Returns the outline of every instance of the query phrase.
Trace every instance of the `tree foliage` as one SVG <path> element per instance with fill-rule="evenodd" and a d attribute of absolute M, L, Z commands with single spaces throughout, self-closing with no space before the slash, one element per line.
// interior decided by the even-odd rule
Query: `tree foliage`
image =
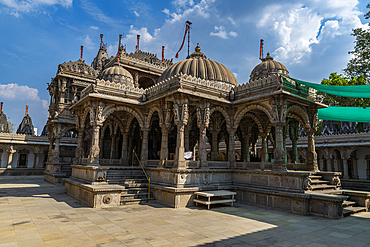
<path fill-rule="evenodd" d="M 10 119 L 9 116 L 7 121 L 8 125 L 9 131 L 11 133 L 15 133 L 16 129 L 16 125 L 13 121 L 12 123 L 9 119 Z"/>
<path fill-rule="evenodd" d="M 353 55 L 353 58 L 348 62 L 347 66 L 344 70 L 345 74 L 351 78 L 355 77 L 360 78 L 368 78 L 370 75 L 370 22 L 366 29 L 361 28 L 353 29 L 352 34 L 355 38 L 354 44 L 355 42 L 354 50 L 348 53 Z M 366 20 L 370 18 L 370 11 L 364 15 Z M 370 3 L 365 7 L 370 8 Z"/>
<path fill-rule="evenodd" d="M 330 105 L 341 106 L 354 106 L 361 107 L 370 106 L 370 99 L 352 98 L 343 97 L 339 96 L 332 95 L 320 92 L 317 93 L 324 96 L 323 103 Z M 321 84 L 326 85 L 348 86 L 357 85 L 367 85 L 365 77 L 347 77 L 340 74 L 335 73 L 331 73 L 328 79 L 324 78 L 321 82 Z"/>

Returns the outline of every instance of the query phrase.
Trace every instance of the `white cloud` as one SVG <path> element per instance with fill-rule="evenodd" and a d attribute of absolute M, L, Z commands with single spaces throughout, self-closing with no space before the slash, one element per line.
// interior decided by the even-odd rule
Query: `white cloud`
<path fill-rule="evenodd" d="M 99 28 L 100 27 L 94 26 L 90 26 L 90 29 L 98 30 Z"/>
<path fill-rule="evenodd" d="M 320 0 L 314 0 L 306 3 L 305 6 L 298 4 L 280 5 L 276 4 L 270 5 L 265 7 L 260 19 L 256 21 L 256 26 L 261 29 L 264 29 L 277 38 L 276 42 L 278 46 L 273 53 L 276 59 L 283 62 L 298 63 L 302 62 L 304 58 L 308 58 L 312 52 L 312 44 L 318 44 L 323 40 L 329 38 L 331 39 L 339 35 L 349 35 L 353 27 L 362 27 L 361 21 L 359 17 L 360 13 L 357 9 L 358 0 L 326 0 L 324 5 Z"/>
<path fill-rule="evenodd" d="M 43 109 L 47 110 L 49 106 L 49 102 L 46 100 L 41 99 L 41 104 L 42 102 Z"/>
<path fill-rule="evenodd" d="M 36 11 L 39 7 L 43 6 L 47 6 L 60 5 L 63 7 L 68 8 L 72 6 L 73 0 L 36 0 L 28 1 L 8 0 L 0 0 L 0 2 L 10 8 L 10 14 L 15 15 L 13 16 L 18 17 L 20 16 L 19 12 L 27 13 L 32 11 Z"/>
<path fill-rule="evenodd" d="M 215 31 L 216 32 L 211 32 L 210 35 L 213 36 L 217 36 L 221 38 L 225 39 L 229 38 L 226 36 L 228 35 L 223 26 L 216 26 L 214 27 Z"/>
<path fill-rule="evenodd" d="M 88 14 L 93 18 L 96 20 L 106 24 L 111 25 L 117 24 L 117 21 L 104 14 L 102 10 L 101 10 L 93 4 L 89 2 L 86 0 L 81 0 L 81 6 L 87 14 Z"/>
<path fill-rule="evenodd" d="M 15 83 L 12 83 L 8 84 L 0 84 L 0 97 L 5 99 L 12 100 L 17 100 L 21 99 L 24 100 L 39 101 L 41 100 L 39 96 L 38 95 L 39 91 L 37 89 L 28 87 L 29 86 L 21 86 Z"/>
<path fill-rule="evenodd" d="M 236 26 L 236 22 L 232 19 L 234 18 L 228 17 L 228 19 L 232 25 Z"/>
<path fill-rule="evenodd" d="M 234 37 L 237 37 L 238 35 L 238 33 L 233 31 L 230 31 L 229 34 L 230 35 Z"/>
<path fill-rule="evenodd" d="M 161 10 L 170 18 L 166 20 L 166 21 L 170 23 L 174 23 L 178 21 L 185 21 L 189 16 L 193 17 L 196 15 L 200 16 L 206 19 L 209 18 L 210 14 L 208 11 L 209 8 L 211 3 L 215 2 L 215 0 L 202 0 L 198 3 L 194 5 L 194 1 L 190 0 L 191 1 L 181 0 L 177 0 L 172 2 L 177 8 L 177 12 L 175 12 L 171 13 L 168 9 Z"/>
<path fill-rule="evenodd" d="M 88 49 L 94 49 L 95 42 L 94 44 L 92 40 L 89 36 L 90 35 L 85 35 L 85 37 L 79 39 L 83 41 L 82 42 L 85 48 Z"/>
<path fill-rule="evenodd" d="M 136 17 L 140 17 L 139 13 L 135 10 L 135 11 L 132 12 L 134 13 Z"/>
<path fill-rule="evenodd" d="M 210 36 L 217 36 L 224 39 L 228 39 L 228 35 L 230 35 L 234 37 L 237 37 L 238 35 L 238 33 L 234 31 L 230 31 L 229 33 L 227 32 L 226 31 L 224 26 L 216 26 L 214 27 L 215 31 L 216 32 L 212 32 L 211 31 Z"/>

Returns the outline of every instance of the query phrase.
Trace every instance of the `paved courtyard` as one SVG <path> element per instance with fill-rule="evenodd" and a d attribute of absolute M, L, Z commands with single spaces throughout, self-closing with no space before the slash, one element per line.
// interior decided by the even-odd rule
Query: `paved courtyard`
<path fill-rule="evenodd" d="M 272 245 L 285 246 L 370 246 L 370 213 L 364 213 L 338 220 L 331 220 L 322 218 L 298 216 L 276 211 L 262 209 L 238 204 L 234 207 L 215 207 L 210 210 L 198 208 L 173 209 L 154 203 L 146 205 L 131 205 L 108 209 L 94 209 L 83 206 L 76 200 L 64 194 L 64 187 L 59 185 L 55 186 L 43 181 L 43 177 L 0 177 L 0 246 L 268 246 Z"/>

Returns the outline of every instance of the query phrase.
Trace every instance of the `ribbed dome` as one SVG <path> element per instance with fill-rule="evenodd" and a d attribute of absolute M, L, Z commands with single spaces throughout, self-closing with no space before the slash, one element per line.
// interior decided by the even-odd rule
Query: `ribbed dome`
<path fill-rule="evenodd" d="M 226 67 L 220 63 L 209 59 L 202 53 L 201 54 L 199 44 L 195 49 L 194 53 L 190 55 L 190 57 L 184 60 L 178 62 L 174 64 L 166 70 L 165 70 L 161 76 L 158 80 L 159 83 L 164 80 L 180 73 L 203 79 L 211 80 L 215 80 L 228 83 L 235 85 L 239 85 L 233 73 Z"/>
<path fill-rule="evenodd" d="M 284 65 L 279 62 L 273 60 L 273 56 L 272 58 L 268 52 L 266 58 L 262 59 L 262 62 L 255 67 L 252 72 L 250 76 L 250 80 L 256 80 L 254 79 L 264 78 L 271 74 L 276 74 L 278 73 L 283 74 L 289 76 L 289 73 L 287 69 Z"/>
<path fill-rule="evenodd" d="M 108 80 L 114 82 L 118 82 L 122 83 L 127 80 L 131 82 L 133 81 L 133 78 L 131 74 L 125 69 L 118 64 L 120 63 L 115 63 L 114 66 L 107 68 L 102 72 L 100 78 L 106 80 Z"/>

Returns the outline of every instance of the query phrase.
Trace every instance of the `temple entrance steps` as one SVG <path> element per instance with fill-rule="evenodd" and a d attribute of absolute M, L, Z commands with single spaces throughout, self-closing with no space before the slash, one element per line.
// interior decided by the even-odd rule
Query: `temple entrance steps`
<path fill-rule="evenodd" d="M 61 169 L 61 173 L 67 174 L 66 175 L 67 178 L 71 176 L 72 172 L 72 168 L 71 168 L 70 164 L 62 164 Z"/>
<path fill-rule="evenodd" d="M 309 177 L 311 180 L 311 185 L 312 191 L 318 192 L 319 191 L 330 191 L 335 190 L 337 186 L 333 185 L 329 185 L 330 182 L 325 180 L 322 180 L 322 176 L 316 175 L 310 175 Z"/>
<path fill-rule="evenodd" d="M 145 176 L 142 169 L 139 167 L 120 166 L 118 167 L 110 167 L 107 172 L 107 179 L 106 181 L 110 184 L 115 184 L 120 185 L 126 187 L 121 193 L 121 200 L 120 204 L 123 205 L 145 203 L 156 200 L 151 192 L 148 198 L 148 189 L 149 191 L 148 185 L 149 187 L 148 181 Z"/>
<path fill-rule="evenodd" d="M 355 213 L 366 212 L 366 207 L 364 207 L 358 206 L 358 203 L 353 201 L 349 201 L 347 200 L 342 203 L 343 207 L 343 217 L 346 217 L 355 214 Z"/>

